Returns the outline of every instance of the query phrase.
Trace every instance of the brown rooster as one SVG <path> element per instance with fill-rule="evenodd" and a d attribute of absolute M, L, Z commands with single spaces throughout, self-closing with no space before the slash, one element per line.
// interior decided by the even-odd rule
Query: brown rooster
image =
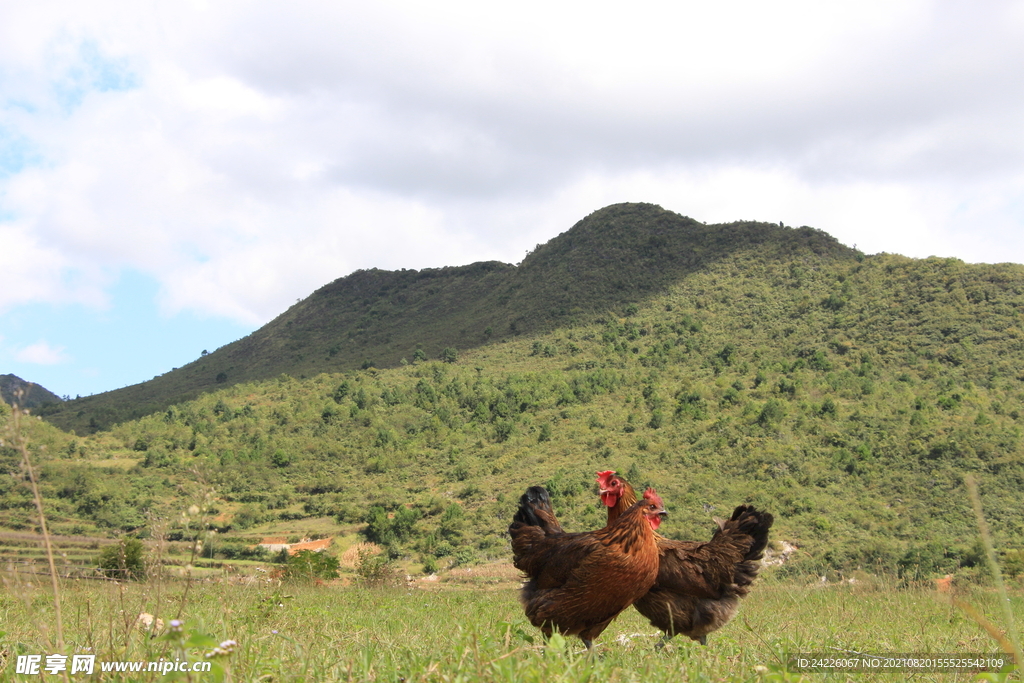
<path fill-rule="evenodd" d="M 593 641 L 621 611 L 648 592 L 658 573 L 658 550 L 654 532 L 666 514 L 660 498 L 653 489 L 647 489 L 641 501 L 622 511 L 613 523 L 600 530 L 587 533 L 563 533 L 555 518 L 548 493 L 542 486 L 529 487 L 521 498 L 509 530 L 512 541 L 514 565 L 527 575 L 520 597 L 528 619 L 548 637 L 555 629 L 566 635 L 577 635 L 590 650 Z"/>
<path fill-rule="evenodd" d="M 646 594 L 635 602 L 636 609 L 666 634 L 657 645 L 659 649 L 678 633 L 706 645 L 706 635 L 725 625 L 737 612 L 739 599 L 747 594 L 760 569 L 760 564 L 773 520 L 772 514 L 756 510 L 753 506 L 741 505 L 736 508 L 729 520 L 716 520 L 720 527 L 709 542 L 693 542 L 672 540 L 655 535 L 661 559 L 656 582 Z M 598 472 L 601 500 L 608 508 L 608 525 L 612 524 L 636 502 L 636 495 L 629 483 L 612 471 Z"/>

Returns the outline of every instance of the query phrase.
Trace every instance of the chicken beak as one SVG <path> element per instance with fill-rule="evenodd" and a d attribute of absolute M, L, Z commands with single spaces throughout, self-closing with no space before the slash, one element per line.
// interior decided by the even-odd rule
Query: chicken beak
<path fill-rule="evenodd" d="M 662 521 L 666 518 L 668 513 L 662 508 L 661 510 L 648 517 L 649 524 L 651 525 L 652 530 L 656 531 L 659 527 Z"/>

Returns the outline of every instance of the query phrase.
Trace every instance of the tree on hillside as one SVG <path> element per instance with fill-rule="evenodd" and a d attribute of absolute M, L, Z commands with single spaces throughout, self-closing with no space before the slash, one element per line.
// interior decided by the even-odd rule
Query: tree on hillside
<path fill-rule="evenodd" d="M 108 545 L 101 550 L 98 560 L 99 567 L 107 577 L 118 579 L 143 580 L 146 574 L 144 546 L 140 540 L 132 538 L 123 538 L 115 544 Z"/>

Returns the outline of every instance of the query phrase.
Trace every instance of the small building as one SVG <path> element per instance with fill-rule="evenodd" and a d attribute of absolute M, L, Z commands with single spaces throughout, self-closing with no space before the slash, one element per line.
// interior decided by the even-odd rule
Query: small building
<path fill-rule="evenodd" d="M 299 542 L 289 544 L 286 538 L 282 537 L 265 537 L 258 545 L 263 548 L 272 553 L 279 553 L 283 550 L 287 551 L 289 555 L 294 555 L 303 550 L 308 550 L 314 552 L 322 552 L 328 548 L 332 542 L 333 538 L 328 538 L 314 541 L 307 538 Z"/>
<path fill-rule="evenodd" d="M 265 537 L 258 545 L 270 552 L 274 553 L 278 553 L 282 550 L 287 550 L 290 546 L 285 537 Z"/>
<path fill-rule="evenodd" d="M 332 538 L 323 539 L 314 541 L 304 540 L 302 542 L 291 544 L 288 550 L 289 555 L 296 555 L 299 551 L 308 550 L 314 552 L 323 552 L 329 547 L 332 541 Z"/>

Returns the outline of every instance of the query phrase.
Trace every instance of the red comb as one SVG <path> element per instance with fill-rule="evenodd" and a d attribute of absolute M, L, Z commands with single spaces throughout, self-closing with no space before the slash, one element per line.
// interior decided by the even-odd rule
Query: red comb
<path fill-rule="evenodd" d="M 660 506 L 664 506 L 662 500 L 656 492 L 654 488 L 650 487 L 644 492 L 643 497 L 644 499 L 656 504 Z"/>
<path fill-rule="evenodd" d="M 609 470 L 607 471 L 601 471 L 597 472 L 597 483 L 603 487 L 606 486 L 610 477 L 616 473 L 614 470 Z"/>

